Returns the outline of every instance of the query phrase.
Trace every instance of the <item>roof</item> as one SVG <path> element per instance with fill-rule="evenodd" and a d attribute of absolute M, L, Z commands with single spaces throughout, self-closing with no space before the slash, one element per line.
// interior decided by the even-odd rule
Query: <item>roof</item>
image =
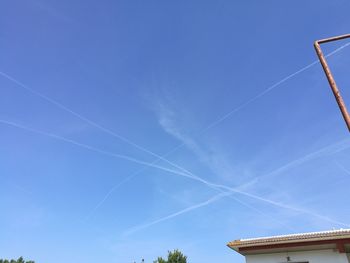
<path fill-rule="evenodd" d="M 235 240 L 227 244 L 230 248 L 242 254 L 242 251 L 252 250 L 255 248 L 261 247 L 268 248 L 277 247 L 277 246 L 286 248 L 286 247 L 295 245 L 299 247 L 301 243 L 305 246 L 312 243 L 312 244 L 335 240 L 344 239 L 350 239 L 350 229 L 340 229 L 336 230 L 317 232 L 304 233 L 285 235 L 266 237 L 254 238 Z"/>

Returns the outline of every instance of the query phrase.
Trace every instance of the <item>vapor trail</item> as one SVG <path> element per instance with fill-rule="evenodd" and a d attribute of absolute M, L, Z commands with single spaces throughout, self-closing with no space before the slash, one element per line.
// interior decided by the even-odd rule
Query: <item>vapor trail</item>
<path fill-rule="evenodd" d="M 312 212 L 308 210 L 296 207 L 272 200 L 253 194 L 240 190 L 239 191 L 239 187 L 234 188 L 223 185 L 211 183 L 207 181 L 206 182 L 206 183 L 209 187 L 214 188 L 218 188 L 223 189 L 220 191 L 229 191 L 260 201 L 278 207 L 310 215 L 317 218 L 333 223 L 344 226 L 349 227 L 350 227 L 350 224 L 342 223 L 344 222 L 337 221 L 325 216 Z"/>
<path fill-rule="evenodd" d="M 349 175 L 350 175 L 350 170 L 347 169 L 341 164 L 337 161 L 335 162 L 338 167 L 344 172 Z"/>
<path fill-rule="evenodd" d="M 102 206 L 104 202 L 108 199 L 111 194 L 121 186 L 143 172 L 143 171 L 147 170 L 148 167 L 142 167 L 142 168 L 133 173 L 116 184 L 113 185 L 110 189 L 90 211 L 85 218 L 85 220 L 86 220 L 92 216 L 98 208 Z M 169 150 L 165 155 L 164 153 L 163 157 L 169 156 L 168 155 L 175 151 L 179 148 L 183 146 L 185 144 L 182 144 L 177 147 L 173 148 L 170 152 Z M 155 164 L 159 162 L 161 160 L 158 158 L 151 162 L 151 164 Z"/>
<path fill-rule="evenodd" d="M 24 126 L 25 125 L 18 124 L 13 122 L 0 119 L 0 123 L 2 123 L 8 125 L 34 133 L 42 135 L 53 138 L 54 139 L 66 142 L 85 149 L 105 155 L 113 157 L 120 159 L 122 159 L 135 163 L 149 167 L 160 169 L 160 170 L 183 176 L 192 178 L 192 176 L 185 173 L 174 170 L 161 166 L 140 160 L 126 155 L 118 154 L 100 149 L 89 145 L 87 144 L 81 143 L 74 140 L 63 137 L 55 134 L 42 131 Z"/>
<path fill-rule="evenodd" d="M 35 133 L 43 135 L 75 145 L 98 153 L 126 160 L 146 166 L 155 168 L 177 175 L 191 179 L 201 183 L 213 189 L 218 190 L 223 194 L 227 194 L 224 190 L 234 193 L 240 194 L 251 198 L 257 200 L 279 207 L 300 212 L 308 214 L 330 222 L 345 226 L 350 226 L 344 223 L 330 219 L 330 218 L 302 209 L 293 207 L 292 206 L 277 202 L 252 194 L 242 191 L 237 188 L 233 188 L 223 185 L 210 182 L 204 179 L 193 174 L 189 174 L 174 170 L 154 164 L 139 160 L 129 156 L 118 154 L 100 149 L 95 147 L 72 140 L 58 135 L 41 131 L 34 129 L 12 122 L 0 119 L 0 123 Z"/>
<path fill-rule="evenodd" d="M 118 134 L 109 129 L 104 127 L 89 119 L 74 111 L 62 104 L 54 100 L 49 97 L 30 88 L 26 85 L 14 78 L 4 72 L 0 71 L 0 75 L 10 80 L 33 94 L 38 96 L 75 116 L 80 119 L 95 127 L 100 129 L 109 134 L 135 147 L 158 158 L 151 163 L 154 164 L 161 160 L 162 160 L 183 171 L 191 174 L 189 171 L 175 164 L 164 158 L 166 156 L 180 148 L 184 146 L 184 143 L 182 143 L 177 146 L 172 150 L 162 156 L 154 153 Z M 216 126 L 221 122 L 228 118 L 233 114 L 266 94 L 272 90 L 285 82 L 295 76 L 299 74 L 318 63 L 318 61 L 314 61 L 314 62 L 289 75 L 266 89 L 264 91 L 250 99 L 236 108 L 232 110 L 217 120 L 210 124 L 199 133 L 202 133 Z M 99 208 L 110 195 L 116 189 L 121 185 L 134 177 L 138 174 L 145 170 L 145 167 L 128 177 L 124 180 L 111 188 L 110 190 L 97 205 L 93 208 L 92 212 Z M 332 56 L 344 48 L 350 45 L 350 43 L 348 43 L 330 53 L 325 56 L 327 57 Z"/>
<path fill-rule="evenodd" d="M 173 218 L 191 211 L 208 205 L 224 197 L 228 197 L 257 212 L 269 217 L 273 220 L 286 227 L 290 228 L 289 226 L 281 222 L 252 206 L 230 195 L 234 193 L 240 194 L 251 198 L 257 200 L 282 208 L 309 215 L 322 220 L 339 225 L 347 227 L 350 227 L 350 224 L 347 224 L 313 212 L 308 210 L 288 205 L 268 199 L 252 194 L 242 191 L 237 188 L 233 188 L 222 185 L 215 184 L 207 182 L 211 188 L 221 191 L 221 193 L 213 197 L 206 201 L 189 207 L 172 214 L 142 225 L 134 227 L 126 231 L 127 235 L 131 234 L 140 230 L 147 228 L 164 221 Z M 348 174 L 350 174 L 350 172 L 341 165 L 337 163 L 342 170 Z M 325 149 L 331 149 L 334 145 L 338 145 L 341 143 L 339 143 L 323 148 Z M 228 192 L 224 192 L 222 189 L 226 190 Z M 316 152 L 319 153 L 324 149 Z"/>
<path fill-rule="evenodd" d="M 319 158 L 319 157 L 333 154 L 350 148 L 350 139 L 346 139 L 341 141 L 327 146 L 317 150 L 302 157 L 292 161 L 268 173 L 254 178 L 250 181 L 244 184 L 247 185 L 251 185 L 256 183 L 262 179 L 267 177 L 274 176 L 292 168 L 296 167 L 306 162 Z"/>
<path fill-rule="evenodd" d="M 279 207 L 286 209 L 295 211 L 301 213 L 310 215 L 316 218 L 318 218 L 331 223 L 347 227 L 350 227 L 350 225 L 330 218 L 304 209 L 294 207 L 280 203 L 264 198 L 255 195 L 240 191 L 227 187 L 225 187 L 228 192 L 223 192 L 213 197 L 206 201 L 189 207 L 169 215 L 155 220 L 149 223 L 144 224 L 137 226 L 131 228 L 125 232 L 125 235 L 129 235 L 134 233 L 138 231 L 152 226 L 162 222 L 173 218 L 189 212 L 194 210 L 208 205 L 224 197 L 229 197 L 247 207 L 270 218 L 275 221 L 284 226 L 288 228 L 291 227 L 283 223 L 255 208 L 240 200 L 231 196 L 232 192 L 241 194 L 273 205 Z"/>
<path fill-rule="evenodd" d="M 192 211 L 202 207 L 206 206 L 223 198 L 223 197 L 227 197 L 234 200 L 242 205 L 251 209 L 258 213 L 262 214 L 262 215 L 267 217 L 281 225 L 285 227 L 294 231 L 295 229 L 281 222 L 275 218 L 248 204 L 232 196 L 233 192 L 223 192 L 221 193 L 216 195 L 208 200 L 189 207 L 176 212 L 164 217 L 162 217 L 151 222 L 139 225 L 126 230 L 125 235 L 129 235 L 157 224 L 167 220 L 172 219 L 176 217 Z"/>
<path fill-rule="evenodd" d="M 201 134 L 214 127 L 248 105 L 254 102 L 276 88 L 290 79 L 312 67 L 317 64 L 319 64 L 319 60 L 315 60 L 315 61 L 305 66 L 293 73 L 287 76 L 274 84 L 255 96 L 250 99 L 224 115 L 204 128 L 199 134 Z M 121 182 L 113 186 L 105 196 L 101 200 L 98 204 L 93 210 L 98 209 L 110 195 L 114 191 L 118 188 L 124 183 L 130 180 L 135 177 L 142 172 L 148 168 L 143 168 L 131 175 Z M 350 45 L 350 43 L 347 43 L 342 46 L 338 48 L 326 55 L 327 58 L 337 53 L 343 49 Z M 164 153 L 163 158 L 169 155 L 179 149 L 185 145 L 185 143 L 181 143 L 165 154 Z M 158 158 L 152 163 L 155 163 L 162 159 Z M 259 178 L 257 178 L 248 183 L 255 183 L 253 182 Z M 287 167 L 280 167 L 281 170 Z M 281 171 L 276 171 L 273 173 L 277 173 Z"/>
<path fill-rule="evenodd" d="M 238 190 L 234 189 L 231 189 L 232 191 L 252 198 L 278 207 L 302 213 L 307 214 L 312 216 L 329 222 L 344 226 L 349 228 L 350 224 L 349 224 L 335 220 L 326 216 L 321 215 L 308 210 L 288 205 L 278 202 L 268 199 L 252 194 Z"/>
<path fill-rule="evenodd" d="M 228 193 L 221 193 L 203 202 L 186 208 L 177 212 L 164 217 L 158 219 L 149 223 L 143 224 L 126 230 L 125 235 L 129 235 L 142 229 L 144 229 L 154 225 L 170 219 L 191 211 L 201 207 L 206 206 L 228 195 Z"/>
<path fill-rule="evenodd" d="M 227 189 L 234 192 L 242 194 L 261 201 L 267 202 L 274 205 L 294 210 L 301 212 L 302 211 L 310 214 L 310 212 L 298 209 L 260 197 L 230 188 L 226 186 L 211 183 L 193 174 L 184 168 L 179 166 L 178 165 L 151 151 L 108 129 L 85 117 L 74 111 L 62 104 L 52 99 L 45 95 L 34 90 L 12 77 L 5 73 L 0 71 L 0 75 L 10 80 L 30 92 L 42 98 L 82 120 L 95 127 L 113 136 L 138 149 L 154 156 L 158 158 L 153 163 L 149 163 L 142 161 L 123 155 L 116 154 L 108 152 L 64 138 L 60 136 L 41 132 L 39 133 L 58 139 L 75 144 L 82 147 L 119 158 L 125 159 L 137 163 L 156 168 L 173 173 L 196 180 L 209 186 L 215 188 L 217 187 Z M 318 63 L 318 61 L 314 61 L 314 62 L 304 67 L 292 74 L 279 81 L 251 99 L 231 111 L 209 125 L 201 132 L 203 132 L 216 126 L 221 122 L 251 103 L 258 99 L 293 77 L 299 74 Z M 185 172 L 185 173 L 179 172 L 169 169 L 154 164 L 160 160 L 162 160 L 175 167 Z M 325 56 L 327 57 L 331 56 L 350 45 L 350 43 L 349 42 Z M 311 214 L 328 221 L 331 219 L 315 214 Z M 174 148 L 176 149 L 182 147 L 183 143 Z M 110 194 L 107 194 L 107 197 L 103 200 L 101 204 L 107 199 Z M 340 222 L 332 221 L 335 223 L 346 225 Z M 8 121 L 7 124 L 11 124 Z M 21 127 L 18 124 L 17 127 Z M 11 125 L 16 126 L 12 123 Z M 30 129 L 26 129 L 29 130 L 34 130 Z"/>
<path fill-rule="evenodd" d="M 190 173 L 186 169 L 166 159 L 162 156 L 135 143 L 125 137 L 118 134 L 110 129 L 105 127 L 86 117 L 76 112 L 59 102 L 39 92 L 34 90 L 16 79 L 5 73 L 0 70 L 0 75 L 15 83 L 19 86 L 33 94 L 34 94 L 51 103 L 65 111 L 71 114 L 94 127 L 99 129 L 112 136 L 134 147 L 155 157 L 158 159 L 163 161 L 178 169 L 182 170 L 183 172 Z"/>
<path fill-rule="evenodd" d="M 105 155 L 117 158 L 122 159 L 142 165 L 149 167 L 155 168 L 177 175 L 191 179 L 202 183 L 214 189 L 221 186 L 211 183 L 203 179 L 202 178 L 191 173 L 191 174 L 186 173 L 171 169 L 148 162 L 143 161 L 126 155 L 118 154 L 100 149 L 90 145 L 78 142 L 74 140 L 70 139 L 54 134 L 27 127 L 26 126 L 9 121 L 0 119 L 0 123 L 2 123 L 14 127 L 25 130 L 30 132 L 35 133 L 53 138 L 57 140 L 63 141 L 85 149 Z"/>
<path fill-rule="evenodd" d="M 158 168 L 158 169 L 193 179 L 201 182 L 205 184 L 210 185 L 211 184 L 205 181 L 206 180 L 201 180 L 199 177 L 193 176 L 173 170 L 154 164 L 145 162 L 128 156 L 124 155 L 117 154 L 110 152 L 85 144 L 54 134 L 27 127 L 23 125 L 19 124 L 13 122 L 0 119 L 0 123 L 4 124 L 20 129 L 30 132 L 46 136 L 58 140 L 75 145 L 76 146 L 81 147 L 88 150 L 96 152 L 100 154 L 107 155 L 113 157 L 119 158 L 139 164 L 154 168 Z M 182 213 L 186 212 L 205 205 L 210 203 L 216 200 L 220 196 L 225 196 L 221 193 L 215 198 L 213 198 L 201 204 L 193 206 L 193 208 L 189 209 L 185 209 Z M 111 189 L 107 194 L 103 200 L 94 208 L 86 218 L 87 219 L 108 197 L 112 193 L 114 189 Z M 181 214 L 180 212 L 175 214 Z M 172 215 L 175 216 L 177 215 Z"/>
<path fill-rule="evenodd" d="M 287 76 L 274 84 L 255 96 L 240 105 L 224 115 L 212 123 L 207 126 L 203 131 L 205 131 L 212 128 L 216 126 L 223 121 L 228 118 L 235 113 L 246 107 L 248 105 L 254 102 L 271 91 L 276 88 L 290 79 L 303 72 L 317 64 L 319 64 L 319 60 L 315 60 L 315 61 L 305 66 L 293 73 Z M 326 57 L 329 57 L 337 53 L 343 49 L 350 45 L 350 42 L 349 42 L 338 48 L 326 55 Z"/>
<path fill-rule="evenodd" d="M 146 168 L 145 166 L 134 173 L 130 175 L 118 183 L 113 186 L 103 197 L 87 214 L 84 218 L 84 220 L 88 220 L 95 212 L 98 208 L 100 208 L 103 204 L 115 190 L 125 183 L 130 180 L 138 174 L 147 169 Z"/>

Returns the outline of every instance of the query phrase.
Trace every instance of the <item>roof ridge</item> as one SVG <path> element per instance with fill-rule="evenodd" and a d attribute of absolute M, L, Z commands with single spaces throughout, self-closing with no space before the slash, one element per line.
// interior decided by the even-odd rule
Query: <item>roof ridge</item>
<path fill-rule="evenodd" d="M 302 233 L 288 234 L 284 235 L 280 235 L 265 237 L 252 238 L 242 239 L 239 241 L 255 241 L 269 239 L 287 238 L 291 237 L 289 238 L 304 236 L 306 237 L 315 236 L 327 234 L 329 235 L 334 234 L 340 234 L 349 233 L 350 235 L 350 229 L 339 229 L 335 230 L 331 230 L 314 232 Z"/>

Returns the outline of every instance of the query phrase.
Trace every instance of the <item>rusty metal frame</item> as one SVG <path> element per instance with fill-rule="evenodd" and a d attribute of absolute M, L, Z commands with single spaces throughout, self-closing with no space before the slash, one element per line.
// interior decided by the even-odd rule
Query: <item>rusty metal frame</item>
<path fill-rule="evenodd" d="M 329 83 L 331 88 L 339 107 L 341 112 L 350 133 L 350 116 L 349 112 L 348 112 L 344 101 L 341 95 L 336 83 L 321 49 L 321 44 L 350 38 L 350 34 L 346 34 L 348 35 L 343 35 L 325 39 L 319 40 L 314 42 L 314 45 L 315 49 L 320 61 Z"/>

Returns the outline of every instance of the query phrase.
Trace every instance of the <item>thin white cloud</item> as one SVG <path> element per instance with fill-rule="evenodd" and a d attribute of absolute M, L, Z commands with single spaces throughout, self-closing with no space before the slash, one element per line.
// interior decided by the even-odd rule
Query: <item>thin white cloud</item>
<path fill-rule="evenodd" d="M 257 200 L 282 208 L 304 213 L 311 215 L 320 219 L 341 225 L 345 226 L 350 227 L 350 225 L 337 221 L 327 217 L 301 208 L 295 207 L 278 202 L 243 191 L 236 188 L 229 187 L 224 185 L 213 183 L 206 180 L 193 174 L 189 174 L 181 172 L 164 167 L 154 164 L 142 161 L 129 156 L 117 154 L 99 149 L 95 147 L 68 139 L 58 135 L 37 130 L 5 120 L 0 120 L 0 124 L 1 123 L 25 130 L 35 133 L 43 135 L 75 145 L 98 153 L 114 157 L 123 159 L 140 164 L 151 167 L 159 169 L 170 173 L 188 178 L 194 180 L 203 184 L 213 189 L 217 190 L 226 195 L 228 191 L 229 192 L 236 193 Z"/>
<path fill-rule="evenodd" d="M 220 184 L 212 183 L 196 176 L 192 174 L 195 178 L 191 178 L 197 180 L 205 184 L 211 188 L 224 192 L 226 191 L 238 194 L 281 208 L 309 215 L 316 218 L 343 226 L 350 226 L 347 224 L 305 209 L 289 205 L 263 197 L 243 191 L 243 189 L 252 184 L 256 184 L 257 178 L 246 183 L 240 187 L 235 187 L 235 188 Z M 165 108 L 163 104 L 161 104 L 162 106 L 158 112 L 160 124 L 166 132 L 178 139 L 183 143 L 202 159 L 206 165 L 215 171 L 217 163 L 210 162 L 210 158 L 205 158 L 206 152 L 203 151 L 194 140 L 181 132 L 180 125 L 176 125 L 175 119 L 176 115 L 169 109 Z M 350 140 L 344 140 L 316 151 L 294 161 L 275 170 L 273 174 L 275 175 L 302 164 L 303 163 L 319 157 L 341 151 L 350 147 Z"/>
<path fill-rule="evenodd" d="M 158 155 L 151 151 L 108 129 L 72 110 L 66 106 L 45 95 L 34 90 L 13 77 L 0 70 L 0 75 L 15 83 L 19 86 L 64 110 L 68 112 L 87 123 L 115 137 L 140 150 L 157 157 L 157 159 L 152 163 L 155 164 L 158 160 L 162 160 L 183 171 L 190 174 L 190 172 L 183 168 L 164 158 L 168 153 L 162 156 Z M 233 114 L 239 111 L 245 107 L 293 77 L 299 74 L 318 63 L 318 61 L 314 61 L 314 62 L 289 75 L 266 89 L 262 92 L 236 108 L 232 110 L 207 126 L 202 132 L 203 132 L 216 126 L 221 122 L 228 118 Z M 180 148 L 185 144 L 195 150 L 196 150 L 198 155 L 205 156 L 194 142 L 189 138 L 185 137 L 176 131 L 176 129 L 167 123 L 167 119 L 161 120 L 161 124 L 168 128 L 168 131 L 183 142 L 169 152 L 170 153 Z M 111 188 L 111 189 L 97 205 L 93 210 L 96 210 L 108 197 L 114 190 L 118 188 L 118 185 Z M 326 55 L 328 57 L 333 55 L 350 45 L 350 43 L 348 43 Z M 214 167 L 222 167 L 223 164 L 211 166 Z M 130 175 L 126 181 L 135 176 L 134 175 Z M 214 158 L 211 162 L 221 160 Z M 79 145 L 92 150 L 90 146 L 88 147 L 81 145 Z M 53 137 L 59 138 L 56 136 L 50 136 Z"/>
<path fill-rule="evenodd" d="M 197 142 L 197 141 L 186 134 L 186 130 L 182 128 L 179 120 L 176 118 L 180 117 L 175 113 L 176 111 L 165 106 L 165 103 L 161 102 L 157 102 L 157 106 L 155 107 L 155 111 L 157 115 L 160 126 L 169 134 L 180 141 L 182 143 L 179 145 L 184 145 L 197 156 L 198 160 L 207 166 L 216 176 L 225 178 L 232 178 L 232 174 L 236 171 L 235 170 L 232 163 L 225 156 L 222 151 L 218 151 L 213 145 L 205 145 L 208 147 L 205 148 Z"/>

